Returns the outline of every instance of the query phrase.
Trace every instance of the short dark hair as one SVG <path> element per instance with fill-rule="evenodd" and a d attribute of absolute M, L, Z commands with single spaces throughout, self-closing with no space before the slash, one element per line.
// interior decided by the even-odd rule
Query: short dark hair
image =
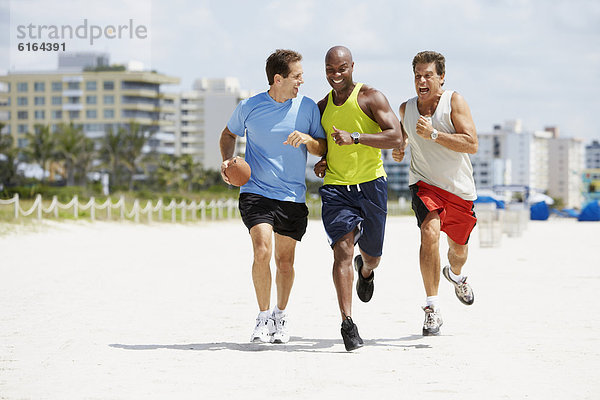
<path fill-rule="evenodd" d="M 436 70 L 437 74 L 441 76 L 445 74 L 445 58 L 442 54 L 432 51 L 422 51 L 417 54 L 413 59 L 412 65 L 413 67 L 413 73 L 417 64 L 424 64 L 435 63 Z"/>
<path fill-rule="evenodd" d="M 274 85 L 274 77 L 277 73 L 286 79 L 290 72 L 289 65 L 294 62 L 298 62 L 302 60 L 302 54 L 292 50 L 278 49 L 268 57 L 266 63 L 266 72 L 269 85 Z"/>

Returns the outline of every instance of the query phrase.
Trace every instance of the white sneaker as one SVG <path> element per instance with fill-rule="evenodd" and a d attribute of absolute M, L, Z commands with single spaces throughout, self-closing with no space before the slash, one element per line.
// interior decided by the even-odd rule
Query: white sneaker
<path fill-rule="evenodd" d="M 271 340 L 271 336 L 269 330 L 268 323 L 271 318 L 263 318 L 257 317 L 256 321 L 256 325 L 253 333 L 251 337 L 250 342 L 255 342 L 269 343 Z"/>
<path fill-rule="evenodd" d="M 424 306 L 423 309 L 425 313 L 425 319 L 423 327 L 423 336 L 436 336 L 440 334 L 440 327 L 442 326 L 443 322 L 441 315 L 440 310 L 431 306 Z"/>
<path fill-rule="evenodd" d="M 290 338 L 287 327 L 288 327 L 287 314 L 283 313 L 273 313 L 270 319 L 273 324 L 273 328 L 274 332 L 272 333 L 271 342 L 274 343 L 285 343 L 289 342 Z"/>

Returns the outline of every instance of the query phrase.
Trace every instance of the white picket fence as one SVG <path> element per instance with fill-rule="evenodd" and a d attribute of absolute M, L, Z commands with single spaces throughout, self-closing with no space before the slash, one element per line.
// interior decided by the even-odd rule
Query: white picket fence
<path fill-rule="evenodd" d="M 120 220 L 129 219 L 140 223 L 140 218 L 145 216 L 148 222 L 152 222 L 155 218 L 159 221 L 163 221 L 166 214 L 170 214 L 171 222 L 177 222 L 177 210 L 180 210 L 180 221 L 185 222 L 188 218 L 188 213 L 191 221 L 208 219 L 206 214 L 210 214 L 210 220 L 232 218 L 239 215 L 237 200 L 230 199 L 226 200 L 214 200 L 207 202 L 203 200 L 199 202 L 193 201 L 189 203 L 183 200 L 179 202 L 172 200 L 166 205 L 161 198 L 154 204 L 148 200 L 145 206 L 141 208 L 139 199 L 134 200 L 131 210 L 127 211 L 124 197 L 120 197 L 116 204 L 109 198 L 102 203 L 97 203 L 93 196 L 86 204 L 80 203 L 76 195 L 71 201 L 65 204 L 60 203 L 55 195 L 47 208 L 43 206 L 42 196 L 38 193 L 33 204 L 27 211 L 20 206 L 19 194 L 15 194 L 12 199 L 4 200 L 0 199 L 0 205 L 12 205 L 14 209 L 14 218 L 30 216 L 35 213 L 36 219 L 42 219 L 45 215 L 52 214 L 57 218 L 59 209 L 66 210 L 72 209 L 74 219 L 79 217 L 80 211 L 90 210 L 90 217 L 92 221 L 96 219 L 98 210 L 105 210 L 106 219 L 112 219 L 113 209 L 117 212 Z"/>

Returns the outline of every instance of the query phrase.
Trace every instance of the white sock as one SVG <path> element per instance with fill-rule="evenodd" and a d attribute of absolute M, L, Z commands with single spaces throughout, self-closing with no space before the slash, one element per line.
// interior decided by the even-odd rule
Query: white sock
<path fill-rule="evenodd" d="M 435 309 L 439 308 L 438 307 L 438 302 L 439 296 L 435 295 L 437 296 L 429 296 L 426 298 L 426 302 L 427 306 L 429 306 Z"/>
<path fill-rule="evenodd" d="M 450 266 L 449 271 L 449 275 L 451 279 L 457 283 L 460 283 L 463 279 L 464 278 L 462 274 L 460 275 L 455 275 Z"/>
<path fill-rule="evenodd" d="M 284 310 L 280 310 L 277 305 L 273 310 L 273 315 L 279 315 L 277 316 L 285 315 L 286 313 L 285 308 Z"/>
<path fill-rule="evenodd" d="M 262 320 L 266 320 L 270 317 L 271 313 L 270 310 L 265 310 L 267 311 L 260 311 L 258 317 L 258 318 Z"/>

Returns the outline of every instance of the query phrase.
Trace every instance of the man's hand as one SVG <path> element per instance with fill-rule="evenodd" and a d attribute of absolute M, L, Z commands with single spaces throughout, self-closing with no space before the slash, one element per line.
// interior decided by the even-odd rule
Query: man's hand
<path fill-rule="evenodd" d="M 405 155 L 405 150 L 402 148 L 394 148 L 392 152 L 392 157 L 394 161 L 400 162 L 402 161 Z"/>
<path fill-rule="evenodd" d="M 433 127 L 431 123 L 431 119 L 427 117 L 420 116 L 416 126 L 416 133 L 423 138 L 429 140 L 431 140 L 431 134 L 433 131 Z"/>
<path fill-rule="evenodd" d="M 300 145 L 309 143 L 312 139 L 310 135 L 294 130 L 288 137 L 283 143 L 283 144 L 288 145 L 290 145 L 296 148 L 298 148 Z"/>
<path fill-rule="evenodd" d="M 322 178 L 325 176 L 327 166 L 327 162 L 325 158 L 323 158 L 315 164 L 313 169 L 317 177 Z"/>
<path fill-rule="evenodd" d="M 233 157 L 229 159 L 223 161 L 221 165 L 221 174 L 222 178 L 227 184 L 231 185 L 231 183 L 225 174 L 225 171 L 230 162 L 232 161 Z"/>
<path fill-rule="evenodd" d="M 336 144 L 341 145 L 349 145 L 354 144 L 354 141 L 350 135 L 351 135 L 349 132 L 338 129 L 334 126 L 333 127 L 333 133 L 331 134 Z"/>

